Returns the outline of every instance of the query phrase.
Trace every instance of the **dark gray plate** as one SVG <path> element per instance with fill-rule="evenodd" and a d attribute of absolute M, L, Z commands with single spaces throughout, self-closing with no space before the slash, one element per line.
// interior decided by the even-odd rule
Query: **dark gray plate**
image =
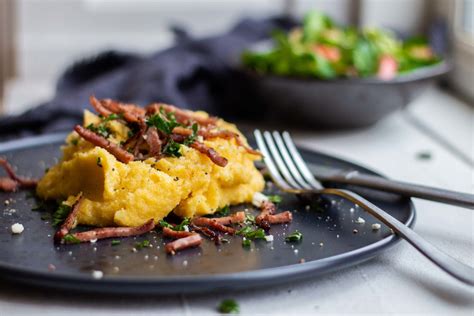
<path fill-rule="evenodd" d="M 54 230 L 48 220 L 41 219 L 49 214 L 32 210 L 37 201 L 28 197 L 28 192 L 22 191 L 16 193 L 0 193 L 1 210 L 0 217 L 0 277 L 32 285 L 88 291 L 131 293 L 152 293 L 201 292 L 262 286 L 315 276 L 329 271 L 361 262 L 374 256 L 395 243 L 398 239 L 384 225 L 380 231 L 372 231 L 371 225 L 374 219 L 352 204 L 338 198 L 328 197 L 306 209 L 308 202 L 304 202 L 291 195 L 283 195 L 284 202 L 278 208 L 294 210 L 294 220 L 289 226 L 273 226 L 270 231 L 274 236 L 274 242 L 256 241 L 249 250 L 242 247 L 240 237 L 229 238 L 231 243 L 216 246 L 207 239 L 200 248 L 186 250 L 174 256 L 164 254 L 162 237 L 156 231 L 136 238 L 123 238 L 119 246 L 111 246 L 111 240 L 102 240 L 95 243 L 55 246 L 52 240 Z M 38 177 L 60 157 L 59 147 L 65 135 L 50 135 L 0 144 L 0 153 L 17 166 L 20 174 Z M 373 191 L 358 191 L 370 200 L 407 225 L 414 225 L 415 210 L 410 200 L 394 195 L 378 193 Z M 318 153 L 303 150 L 303 156 L 308 162 L 358 170 L 369 173 L 373 172 L 348 162 Z M 284 236 L 296 229 L 303 233 L 303 241 L 299 243 L 285 243 Z M 150 240 L 154 247 L 131 252 L 136 243 L 146 239 Z M 25 226 L 25 231 L 20 235 L 11 235 L 10 226 L 17 221 Z M 92 270 L 104 271 L 104 278 L 100 280 L 92 279 Z M 257 213 L 251 206 L 241 205 L 232 210 L 249 209 Z M 367 220 L 364 225 L 353 223 L 360 216 Z M 7 206 L 3 202 L 11 197 L 14 201 Z M 47 270 L 50 263 L 56 267 L 55 271 Z M 353 234 L 355 228 L 359 233 Z"/>

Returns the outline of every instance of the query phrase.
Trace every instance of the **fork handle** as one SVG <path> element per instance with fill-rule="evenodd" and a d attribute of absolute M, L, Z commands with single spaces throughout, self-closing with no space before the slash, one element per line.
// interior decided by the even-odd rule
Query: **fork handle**
<path fill-rule="evenodd" d="M 316 176 L 319 180 L 340 183 L 350 184 L 394 193 L 409 197 L 413 197 L 464 207 L 474 209 L 474 195 L 421 185 L 386 179 L 381 177 L 356 173 L 348 173 L 344 172 L 321 177 Z"/>
<path fill-rule="evenodd" d="M 316 191 L 321 194 L 328 194 L 340 196 L 353 202 L 378 219 L 393 230 L 398 235 L 407 241 L 426 257 L 440 268 L 452 276 L 461 281 L 472 286 L 474 285 L 474 268 L 462 263 L 443 252 L 424 239 L 411 229 L 372 203 L 355 193 L 347 190 L 328 188 Z"/>

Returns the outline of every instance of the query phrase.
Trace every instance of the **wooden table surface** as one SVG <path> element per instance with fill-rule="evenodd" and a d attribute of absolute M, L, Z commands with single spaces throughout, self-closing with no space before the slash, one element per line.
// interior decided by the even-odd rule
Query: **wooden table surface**
<path fill-rule="evenodd" d="M 474 315 L 474 290 L 454 280 L 432 264 L 406 243 L 402 242 L 370 261 L 316 278 L 269 288 L 239 292 L 227 292 L 205 295 L 145 296 L 141 297 L 107 296 L 42 291 L 9 284 L 0 284 L 0 315 L 174 315 L 215 314 L 218 303 L 224 298 L 233 298 L 239 302 L 242 314 L 303 315 L 322 313 L 385 313 L 390 314 L 413 313 L 417 314 L 434 313 L 445 315 L 461 314 Z M 474 108 L 437 88 L 428 91 L 405 111 L 394 114 L 371 128 L 355 131 L 316 133 L 307 132 L 295 134 L 299 144 L 305 147 L 341 157 L 370 167 L 391 178 L 467 192 L 474 193 Z M 474 265 L 474 214 L 471 210 L 414 199 L 417 215 L 415 231 L 440 248 L 463 262 Z M 431 154 L 431 159 L 420 159 L 421 152 Z"/>

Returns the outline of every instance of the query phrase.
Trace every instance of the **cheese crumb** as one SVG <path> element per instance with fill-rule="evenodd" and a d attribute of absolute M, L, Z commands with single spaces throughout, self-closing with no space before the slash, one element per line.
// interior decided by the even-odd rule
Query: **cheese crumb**
<path fill-rule="evenodd" d="M 261 207 L 262 203 L 266 201 L 268 201 L 268 197 L 263 194 L 259 192 L 254 193 L 252 203 L 252 204 L 257 207 Z"/>
<path fill-rule="evenodd" d="M 373 225 L 372 223 L 372 230 L 379 230 L 381 227 L 382 226 L 378 223 L 374 223 Z"/>
<path fill-rule="evenodd" d="M 364 224 L 365 223 L 365 219 L 361 218 L 363 217 L 358 217 L 355 222 L 355 223 L 360 224 Z"/>
<path fill-rule="evenodd" d="M 93 270 L 92 273 L 92 277 L 95 279 L 102 279 L 103 276 L 103 272 L 99 270 Z"/>
<path fill-rule="evenodd" d="M 265 240 L 268 242 L 272 242 L 274 240 L 274 236 L 272 235 L 267 235 L 266 237 L 265 235 Z"/>
<path fill-rule="evenodd" d="M 91 238 L 90 243 L 96 243 L 98 239 L 92 239 Z"/>
<path fill-rule="evenodd" d="M 19 223 L 16 223 L 11 226 L 11 230 L 13 234 L 20 234 L 24 231 L 24 227 L 23 225 Z"/>

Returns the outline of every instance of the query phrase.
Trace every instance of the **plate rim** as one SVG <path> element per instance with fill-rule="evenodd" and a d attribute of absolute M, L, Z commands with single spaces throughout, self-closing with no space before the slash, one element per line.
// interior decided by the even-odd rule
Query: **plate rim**
<path fill-rule="evenodd" d="M 209 292 L 225 288 L 234 289 L 252 286 L 258 286 L 258 282 L 266 282 L 262 285 L 282 283 L 281 278 L 286 281 L 301 279 L 308 276 L 321 274 L 348 266 L 352 266 L 374 257 L 399 242 L 401 238 L 393 234 L 376 242 L 363 247 L 336 255 L 303 263 L 297 263 L 285 266 L 238 272 L 200 275 L 186 275 L 169 277 L 119 276 L 109 275 L 99 280 L 83 275 L 73 275 L 56 271 L 52 273 L 48 271 L 38 271 L 30 268 L 20 267 L 11 264 L 0 262 L 0 279 L 4 279 L 28 284 L 58 288 L 65 288 L 87 292 L 102 292 L 129 293 L 133 287 L 135 293 L 152 293 L 203 292 Z M 0 154 L 10 151 L 35 147 L 62 142 L 68 133 L 62 132 L 29 137 L 0 143 Z M 329 157 L 334 160 L 354 164 L 374 174 L 385 176 L 363 165 L 346 160 L 333 155 L 302 147 L 298 147 L 304 152 L 311 153 Z M 416 209 L 411 198 L 406 198 L 409 205 L 409 218 L 403 223 L 410 227 L 414 226 L 416 218 Z M 204 287 L 195 287 L 204 283 L 208 284 Z M 234 282 L 238 281 L 240 285 Z"/>

